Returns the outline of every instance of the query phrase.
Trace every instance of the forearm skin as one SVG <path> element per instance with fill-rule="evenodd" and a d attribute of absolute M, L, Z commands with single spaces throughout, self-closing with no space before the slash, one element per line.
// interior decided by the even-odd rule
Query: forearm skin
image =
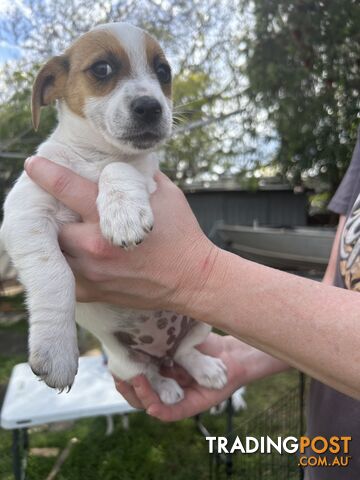
<path fill-rule="evenodd" d="M 358 294 L 279 271 L 248 261 L 228 252 L 218 250 L 210 272 L 207 276 L 205 285 L 198 289 L 189 283 L 189 287 L 192 291 L 191 302 L 183 305 L 189 315 L 212 325 L 270 354 L 350 396 L 360 399 L 360 298 Z"/>

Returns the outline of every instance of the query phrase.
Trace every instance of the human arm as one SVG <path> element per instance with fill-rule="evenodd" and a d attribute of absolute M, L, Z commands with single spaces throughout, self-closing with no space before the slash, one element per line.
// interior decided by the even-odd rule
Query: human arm
<path fill-rule="evenodd" d="M 272 355 L 347 394 L 360 399 L 360 382 L 358 372 L 360 337 L 360 297 L 355 293 L 311 281 L 253 263 L 217 248 L 203 235 L 182 193 L 163 175 L 158 174 L 158 190 L 151 200 L 155 215 L 155 228 L 143 244 L 130 252 L 109 246 L 101 237 L 96 216 L 89 219 L 84 216 L 84 224 L 65 225 L 59 239 L 77 278 L 80 298 L 84 301 L 101 301 L 139 308 L 162 308 L 185 313 L 219 328 L 247 343 Z M 78 211 L 84 208 L 83 196 L 93 188 L 92 184 L 65 169 L 38 159 L 27 165 L 27 173 L 44 188 L 69 207 Z M 88 198 L 86 207 L 94 213 L 95 207 L 90 209 Z"/>
<path fill-rule="evenodd" d="M 358 368 L 360 337 L 359 315 L 360 303 L 356 293 L 318 283 L 255 264 L 226 253 L 219 255 L 204 288 L 192 296 L 191 313 L 195 316 L 280 359 L 298 369 L 344 393 L 360 399 L 360 390 Z"/>

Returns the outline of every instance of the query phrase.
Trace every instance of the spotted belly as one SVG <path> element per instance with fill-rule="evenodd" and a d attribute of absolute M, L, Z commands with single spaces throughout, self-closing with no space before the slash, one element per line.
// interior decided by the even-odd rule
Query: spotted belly
<path fill-rule="evenodd" d="M 134 318 L 130 325 L 115 331 L 113 333 L 117 340 L 135 352 L 149 356 L 158 360 L 167 362 L 172 359 L 179 345 L 183 339 L 196 323 L 194 319 L 184 315 L 180 315 L 173 312 L 163 311 L 156 311 L 145 314 L 141 314 L 138 318 Z"/>

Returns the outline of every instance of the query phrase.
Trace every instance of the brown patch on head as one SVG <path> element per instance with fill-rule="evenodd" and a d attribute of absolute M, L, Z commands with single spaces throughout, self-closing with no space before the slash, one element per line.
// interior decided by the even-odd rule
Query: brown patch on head
<path fill-rule="evenodd" d="M 57 99 L 64 99 L 71 110 L 80 116 L 84 116 L 83 108 L 87 98 L 105 96 L 114 89 L 119 80 L 130 75 L 130 62 L 127 54 L 115 36 L 104 30 L 99 29 L 82 35 L 62 56 L 52 58 L 40 71 L 34 83 L 32 101 L 33 123 L 36 129 L 40 118 L 40 107 L 47 105 Z M 106 62 L 112 67 L 112 73 L 108 78 L 100 80 L 91 72 L 91 67 L 98 62 Z"/>
<path fill-rule="evenodd" d="M 104 30 L 98 30 L 87 33 L 74 43 L 66 53 L 69 58 L 70 66 L 67 91 L 65 92 L 64 99 L 72 110 L 79 115 L 83 115 L 83 109 L 86 98 L 91 97 L 98 97 L 107 95 L 113 90 L 120 79 L 130 76 L 130 62 L 127 54 L 114 35 Z M 113 70 L 113 74 L 108 79 L 102 80 L 97 79 L 91 72 L 90 68 L 95 64 L 101 61 L 107 62 Z"/>
<path fill-rule="evenodd" d="M 162 49 L 156 40 L 151 36 L 145 32 L 145 45 L 147 61 L 149 66 L 152 71 L 156 74 L 156 68 L 161 64 L 163 64 L 170 68 L 169 64 L 164 53 Z M 170 81 L 165 83 L 164 83 L 159 80 L 164 95 L 171 99 L 172 93 L 172 82 L 170 76 Z"/>

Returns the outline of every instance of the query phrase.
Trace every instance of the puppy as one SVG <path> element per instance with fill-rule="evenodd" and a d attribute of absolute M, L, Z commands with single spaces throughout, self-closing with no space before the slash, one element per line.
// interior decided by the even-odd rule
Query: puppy
<path fill-rule="evenodd" d="M 124 23 L 113 23 L 99 26 L 82 36 L 61 55 L 51 59 L 41 69 L 34 83 L 32 97 L 32 116 L 35 129 L 39 126 L 41 107 L 57 101 L 58 125 L 48 139 L 38 147 L 37 153 L 97 183 L 99 190 L 97 204 L 102 234 L 112 244 L 121 247 L 132 247 L 140 243 L 153 226 L 153 215 L 148 198 L 156 189 L 154 174 L 158 168 L 158 160 L 152 150 L 170 135 L 172 122 L 171 69 L 161 48 L 155 39 L 143 30 Z M 49 386 L 61 390 L 72 385 L 78 366 L 78 350 L 75 320 L 99 338 L 108 357 L 110 370 L 120 379 L 128 380 L 141 373 L 145 374 L 163 402 L 170 405 L 183 399 L 183 391 L 176 381 L 159 375 L 159 367 L 163 361 L 174 360 L 188 371 L 200 385 L 211 388 L 222 388 L 227 382 L 226 368 L 221 360 L 201 353 L 194 347 L 204 341 L 210 330 L 208 326 L 185 316 L 166 311 L 149 311 L 127 310 L 110 305 L 97 303 L 87 304 L 76 303 L 74 277 L 59 247 L 57 236 L 62 223 L 79 221 L 79 217 L 39 187 L 23 172 L 5 201 L 1 237 L 26 290 L 30 324 L 29 347 L 29 362 L 33 371 Z"/>

